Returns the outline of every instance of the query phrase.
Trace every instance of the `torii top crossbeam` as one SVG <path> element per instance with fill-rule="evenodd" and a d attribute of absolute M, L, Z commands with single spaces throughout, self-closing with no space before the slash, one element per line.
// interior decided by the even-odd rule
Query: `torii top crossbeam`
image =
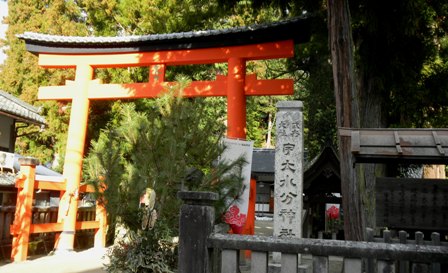
<path fill-rule="evenodd" d="M 49 35 L 28 32 L 17 36 L 25 41 L 27 50 L 39 56 L 39 65 L 44 68 L 76 68 L 75 81 L 67 81 L 65 86 L 39 87 L 38 99 L 47 100 L 72 100 L 72 105 L 63 175 L 67 180 L 66 194 L 61 199 L 59 211 L 68 211 L 67 215 L 60 214 L 59 221 L 64 221 L 64 230 L 61 235 L 57 249 L 73 249 L 77 204 L 76 200 L 71 200 L 80 183 L 82 161 L 88 116 L 89 103 L 91 99 L 156 98 L 171 83 L 164 80 L 166 66 L 178 65 L 228 63 L 228 76 L 217 75 L 215 81 L 193 81 L 184 91 L 183 95 L 188 97 L 203 96 L 227 96 L 228 131 L 227 136 L 235 138 L 245 138 L 246 116 L 246 95 L 286 95 L 293 94 L 293 81 L 289 79 L 260 80 L 254 75 L 246 75 L 246 61 L 294 57 L 294 45 L 308 41 L 310 34 L 309 20 L 305 18 L 295 18 L 275 23 L 219 30 L 198 31 L 178 33 L 121 37 L 73 37 Z M 94 70 L 98 68 L 118 68 L 119 67 L 149 66 L 149 81 L 144 83 L 104 84 L 94 78 Z"/>

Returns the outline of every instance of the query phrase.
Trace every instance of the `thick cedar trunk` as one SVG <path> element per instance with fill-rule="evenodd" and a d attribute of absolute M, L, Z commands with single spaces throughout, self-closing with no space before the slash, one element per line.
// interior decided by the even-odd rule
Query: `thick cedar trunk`
<path fill-rule="evenodd" d="M 354 70 L 353 43 L 351 33 L 349 6 L 347 0 L 328 0 L 328 18 L 329 38 L 332 60 L 335 95 L 336 99 L 337 123 L 338 127 L 344 127 L 359 128 L 359 109 L 357 101 L 356 84 Z M 360 183 L 360 179 L 354 166 L 350 148 L 350 138 L 339 135 L 339 149 L 341 168 L 341 184 L 344 220 L 345 239 L 350 240 L 355 240 L 359 241 L 364 239 L 364 224 L 361 204 Z"/>
<path fill-rule="evenodd" d="M 382 110 L 383 102 L 381 93 L 381 89 L 377 87 L 375 78 L 366 71 L 360 70 L 358 73 L 358 90 L 360 105 L 360 122 L 362 128 L 383 128 L 387 127 L 385 120 L 385 116 Z M 361 194 L 362 198 L 362 205 L 366 222 L 366 227 L 372 228 L 376 228 L 376 215 L 375 211 L 376 207 L 375 198 L 375 185 L 376 177 L 381 177 L 385 176 L 386 170 L 386 166 L 383 164 L 360 164 L 361 172 L 361 179 L 360 183 L 363 183 Z"/>

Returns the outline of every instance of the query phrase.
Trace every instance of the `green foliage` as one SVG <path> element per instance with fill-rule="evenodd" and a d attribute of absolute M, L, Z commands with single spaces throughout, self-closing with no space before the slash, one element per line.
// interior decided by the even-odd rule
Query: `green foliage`
<path fill-rule="evenodd" d="M 118 0 L 99 1 L 91 0 L 83 0 L 79 2 L 84 11 L 88 14 L 87 18 L 87 22 L 92 28 L 95 35 L 101 35 L 105 36 L 116 35 L 132 35 L 169 33 L 176 32 L 196 30 L 201 28 L 206 21 L 217 16 L 218 7 L 215 1 L 193 0 L 186 1 L 174 0 L 153 0 L 149 1 L 127 0 L 118 1 Z"/>
<path fill-rule="evenodd" d="M 106 188 L 103 194 L 106 201 L 106 208 L 112 221 L 119 220 L 132 230 L 137 230 L 140 226 L 138 214 L 139 197 L 148 187 L 154 189 L 157 195 L 156 207 L 160 218 L 172 228 L 175 235 L 178 220 L 179 202 L 176 197 L 177 192 L 184 186 L 191 190 L 211 190 L 219 193 L 222 199 L 237 196 L 241 188 L 240 169 L 244 162 L 239 160 L 231 164 L 214 164 L 216 160 L 223 150 L 220 145 L 220 140 L 225 130 L 223 114 L 220 110 L 212 112 L 212 108 L 206 106 L 206 102 L 200 99 L 196 100 L 185 99 L 177 96 L 188 82 L 178 77 L 179 86 L 171 90 L 163 96 L 155 100 L 151 107 L 146 109 L 142 112 L 136 110 L 136 106 L 132 103 L 120 104 L 119 114 L 120 119 L 101 132 L 97 141 L 93 141 L 90 154 L 85 161 L 85 180 L 98 184 L 105 180 Z M 204 173 L 203 179 L 186 181 L 187 175 L 191 173 L 192 168 Z M 233 168 L 237 170 L 235 175 L 224 175 Z M 221 202 L 218 209 L 222 211 L 224 209 Z M 206 116 L 203 109 L 208 111 Z"/>
<path fill-rule="evenodd" d="M 443 41 L 446 40 L 448 28 L 444 19 L 448 12 L 448 4 L 415 0 L 411 1 L 389 3 L 387 9 L 379 2 L 371 2 L 359 1 L 351 2 L 353 14 L 354 38 L 358 53 L 358 60 L 361 80 L 360 97 L 378 98 L 376 102 L 380 104 L 384 110 L 380 114 L 384 125 L 395 127 L 446 127 L 448 120 L 444 117 L 447 110 L 448 103 L 446 99 L 447 87 L 440 79 L 446 77 L 447 65 L 445 52 L 447 48 Z"/>
<path fill-rule="evenodd" d="M 107 253 L 110 263 L 105 265 L 106 271 L 112 273 L 141 273 L 145 272 L 152 273 L 173 273 L 172 269 L 177 267 L 177 244 L 172 242 L 170 237 L 165 236 L 169 228 L 163 223 L 159 221 L 153 230 L 136 233 L 131 232 L 128 238 L 119 242 L 115 245 L 109 248 Z"/>
<path fill-rule="evenodd" d="M 16 151 L 25 155 L 36 157 L 42 162 L 49 162 L 56 156 L 63 157 L 65 153 L 65 141 L 67 129 L 69 112 L 61 109 L 64 105 L 53 102 L 36 102 L 38 87 L 44 85 L 63 85 L 66 79 L 73 79 L 73 70 L 43 70 L 38 67 L 36 56 L 26 51 L 24 43 L 18 39 L 15 35 L 30 31 L 52 34 L 71 35 L 86 35 L 87 31 L 82 21 L 81 11 L 74 1 L 55 0 L 47 1 L 31 1 L 8 1 L 8 16 L 5 21 L 8 25 L 5 44 L 8 48 L 6 50 L 7 59 L 0 69 L 0 88 L 31 104 L 42 108 L 42 114 L 46 119 L 48 126 L 42 132 L 34 126 L 20 129 L 18 134 L 25 136 L 17 138 Z"/>

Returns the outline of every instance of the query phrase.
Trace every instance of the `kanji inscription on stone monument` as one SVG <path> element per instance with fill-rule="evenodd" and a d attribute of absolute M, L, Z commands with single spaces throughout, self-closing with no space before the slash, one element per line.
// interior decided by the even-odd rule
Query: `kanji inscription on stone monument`
<path fill-rule="evenodd" d="M 302 218 L 301 220 L 302 208 L 303 178 L 303 127 L 302 102 L 298 101 L 284 101 L 277 104 L 278 109 L 276 126 L 277 126 L 277 135 L 275 159 L 275 175 L 274 228 L 274 236 L 285 237 L 301 237 L 302 233 Z"/>

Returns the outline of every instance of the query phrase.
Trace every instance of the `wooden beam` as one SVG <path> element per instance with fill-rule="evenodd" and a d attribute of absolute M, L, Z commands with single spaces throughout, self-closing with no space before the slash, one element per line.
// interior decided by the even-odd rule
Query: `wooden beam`
<path fill-rule="evenodd" d="M 39 181 L 35 180 L 34 183 L 34 189 L 48 190 L 61 191 L 65 191 L 66 183 L 67 182 L 61 182 L 43 181 Z M 16 187 L 19 188 L 23 188 L 24 186 L 24 181 L 22 180 L 17 180 L 16 183 Z"/>
<path fill-rule="evenodd" d="M 30 234 L 38 233 L 57 232 L 61 232 L 63 229 L 63 223 L 42 223 L 40 224 L 32 224 L 30 227 Z M 83 221 L 79 222 L 76 222 L 76 230 L 94 229 L 98 229 L 100 226 L 100 222 L 98 221 Z M 11 234 L 15 234 L 17 233 L 17 229 L 18 228 L 13 225 L 10 226 Z"/>
<path fill-rule="evenodd" d="M 79 188 L 79 192 L 84 192 L 91 193 L 96 192 L 95 187 L 93 185 L 89 185 L 85 184 L 86 185 L 81 185 Z"/>
<path fill-rule="evenodd" d="M 62 231 L 63 227 L 63 224 L 61 223 L 42 223 L 40 224 L 35 224 L 31 225 L 30 234 L 36 233 L 57 232 L 58 232 Z"/>
<path fill-rule="evenodd" d="M 294 56 L 294 44 L 292 39 L 284 41 L 247 45 L 227 47 L 184 50 L 178 50 L 135 53 L 107 54 L 39 54 L 39 65 L 45 68 L 74 68 L 80 65 L 88 65 L 94 68 L 112 68 L 138 66 L 147 66 L 157 64 L 176 65 L 199 64 L 206 64 L 227 62 L 230 57 L 238 58 L 242 58 L 246 60 L 257 60 L 268 59 L 289 58 Z"/>
<path fill-rule="evenodd" d="M 76 222 L 76 230 L 94 229 L 98 229 L 100 226 L 100 222 L 98 221 L 84 221 L 80 222 Z"/>
<path fill-rule="evenodd" d="M 66 189 L 66 181 L 62 182 L 45 181 L 39 180 L 41 181 L 35 180 L 34 183 L 34 189 L 48 190 L 59 191 L 65 191 Z M 91 193 L 96 191 L 93 185 L 81 185 L 79 188 L 79 192 L 87 192 Z M 18 180 L 17 179 L 15 188 L 23 188 L 24 184 L 24 180 Z"/>
<path fill-rule="evenodd" d="M 171 82 L 137 83 L 117 84 L 101 84 L 96 81 L 92 81 L 89 86 L 88 94 L 88 98 L 93 100 L 114 99 L 119 99 L 156 98 L 165 92 L 171 86 L 173 86 L 177 83 Z M 289 79 L 263 80 L 258 80 L 255 75 L 248 75 L 246 78 L 246 83 L 244 88 L 246 96 L 285 95 L 292 95 L 294 91 L 293 88 L 293 80 Z M 219 75 L 215 81 L 197 81 L 191 82 L 189 86 L 184 90 L 183 97 L 227 96 L 227 78 Z M 39 100 L 71 100 L 78 91 L 69 84 L 65 86 L 48 86 L 39 88 L 38 97 Z"/>

